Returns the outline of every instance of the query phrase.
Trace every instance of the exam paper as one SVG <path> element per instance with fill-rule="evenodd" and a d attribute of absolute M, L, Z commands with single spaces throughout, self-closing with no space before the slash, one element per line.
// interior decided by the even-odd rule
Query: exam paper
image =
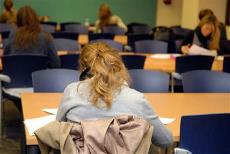
<path fill-rule="evenodd" d="M 44 112 L 46 112 L 50 114 L 55 115 L 57 114 L 57 110 L 59 109 L 56 108 L 46 108 L 41 110 Z"/>
<path fill-rule="evenodd" d="M 209 50 L 199 46 L 195 44 L 193 44 L 189 49 L 188 55 L 203 55 L 216 56 L 217 54 L 215 51 Z"/>
<path fill-rule="evenodd" d="M 165 118 L 161 117 L 159 118 L 162 123 L 166 125 L 171 123 L 175 121 L 175 119 L 173 118 Z"/>

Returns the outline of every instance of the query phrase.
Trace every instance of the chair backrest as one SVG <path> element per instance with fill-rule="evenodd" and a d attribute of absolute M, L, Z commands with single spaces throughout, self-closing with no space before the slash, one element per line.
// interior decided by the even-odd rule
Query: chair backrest
<path fill-rule="evenodd" d="M 9 83 L 4 83 L 4 86 L 7 88 L 15 88 L 32 87 L 32 75 L 31 77 L 32 72 L 39 70 L 46 69 L 48 64 L 48 57 L 39 55 L 8 55 L 2 57 L 3 71 L 3 73 L 7 75 L 11 78 L 11 82 Z"/>
<path fill-rule="evenodd" d="M 117 49 L 119 51 L 123 51 L 123 45 L 120 43 L 113 40 L 107 39 L 96 39 L 98 40 L 93 40 L 90 42 L 103 42 L 110 46 L 111 47 Z"/>
<path fill-rule="evenodd" d="M 45 22 L 41 22 L 41 24 L 52 25 L 53 26 L 57 26 L 57 22 L 51 21 L 47 21 Z"/>
<path fill-rule="evenodd" d="M 162 41 L 152 40 L 143 40 L 139 41 L 136 41 L 135 44 L 135 52 L 148 53 L 167 53 L 168 49 L 168 43 Z"/>
<path fill-rule="evenodd" d="M 64 22 L 60 23 L 60 25 L 61 31 L 65 31 L 65 26 L 67 25 L 80 24 L 82 23 L 79 22 Z"/>
<path fill-rule="evenodd" d="M 229 140 L 230 136 L 230 114 L 228 113 L 225 113 L 221 114 L 216 114 L 198 115 L 194 115 L 182 116 L 181 120 L 180 131 L 180 147 L 186 149 L 190 151 L 194 154 L 225 154 L 230 153 L 230 144 Z"/>
<path fill-rule="evenodd" d="M 65 31 L 68 32 L 72 32 L 80 34 L 88 34 L 88 27 L 84 26 L 86 25 L 78 24 L 68 24 L 66 25 L 65 26 Z"/>
<path fill-rule="evenodd" d="M 54 39 L 54 45 L 56 50 L 59 51 L 79 51 L 80 49 L 81 48 L 79 43 L 75 40 L 76 41 L 69 39 Z"/>
<path fill-rule="evenodd" d="M 130 86 L 137 90 L 141 92 L 147 93 L 150 92 L 168 92 L 169 90 L 169 76 L 167 73 L 155 71 L 140 69 L 132 69 L 134 70 L 129 70 L 129 74 L 130 74 L 132 81 L 132 85 Z"/>
<path fill-rule="evenodd" d="M 78 70 L 79 68 L 79 61 L 78 63 L 80 56 L 79 54 L 68 54 L 66 55 L 61 55 L 59 56 L 61 61 L 61 68 L 69 69 Z"/>
<path fill-rule="evenodd" d="M 152 28 L 148 25 L 143 25 L 145 24 L 141 25 L 134 25 L 132 28 L 133 34 L 152 34 L 153 32 L 152 33 Z"/>
<path fill-rule="evenodd" d="M 122 55 L 122 59 L 127 69 L 143 69 L 144 67 L 146 56 L 138 55 Z"/>
<path fill-rule="evenodd" d="M 44 24 L 40 24 L 42 30 L 49 33 L 54 33 L 56 30 L 56 26 L 52 25 Z"/>
<path fill-rule="evenodd" d="M 73 82 L 75 82 L 79 80 L 79 72 L 74 70 L 64 69 L 45 69 L 47 70 L 43 70 L 37 71 L 32 73 L 32 77 L 34 92 L 64 92 L 65 87 L 69 84 Z"/>
<path fill-rule="evenodd" d="M 175 43 L 176 49 L 176 53 L 181 53 L 181 48 L 183 40 L 176 40 Z"/>
<path fill-rule="evenodd" d="M 56 33 L 52 33 L 53 38 L 57 38 L 68 39 L 75 40 L 75 42 L 78 38 L 78 34 L 77 33 L 65 32 L 54 32 Z"/>
<path fill-rule="evenodd" d="M 125 30 L 123 28 L 116 26 L 105 26 L 103 27 L 102 28 L 102 32 L 104 33 L 108 33 L 116 35 L 124 35 L 125 34 Z"/>
<path fill-rule="evenodd" d="M 212 65 L 214 60 L 214 57 L 212 56 L 196 55 L 193 55 L 189 56 L 184 56 L 176 57 L 176 72 L 179 73 L 183 73 L 188 71 L 197 70 L 211 70 Z"/>
<path fill-rule="evenodd" d="M 9 32 L 15 28 L 12 26 L 12 25 L 4 23 L 0 23 L 0 32 Z"/>
<path fill-rule="evenodd" d="M 223 71 L 229 73 L 230 73 L 230 56 L 226 57 L 224 57 L 223 67 Z"/>
<path fill-rule="evenodd" d="M 196 71 L 191 71 L 180 74 L 182 75 L 182 80 L 183 88 L 184 92 L 198 92 L 196 93 L 203 92 L 230 92 L 230 75 L 229 73 L 221 72 L 206 70 L 194 70 Z"/>
<path fill-rule="evenodd" d="M 153 28 L 153 33 L 154 31 L 153 36 L 154 34 L 154 40 L 164 41 L 168 41 L 167 42 L 171 40 L 172 38 L 172 32 L 170 28 L 163 26 L 157 26 Z"/>
<path fill-rule="evenodd" d="M 129 34 L 128 37 L 128 45 L 134 49 L 135 47 L 135 43 L 136 41 L 145 40 L 153 40 L 153 35 L 145 34 Z"/>
<path fill-rule="evenodd" d="M 93 33 L 88 35 L 89 39 L 89 41 L 101 39 L 108 39 L 113 40 L 114 39 L 114 35 L 113 34 L 105 33 Z"/>

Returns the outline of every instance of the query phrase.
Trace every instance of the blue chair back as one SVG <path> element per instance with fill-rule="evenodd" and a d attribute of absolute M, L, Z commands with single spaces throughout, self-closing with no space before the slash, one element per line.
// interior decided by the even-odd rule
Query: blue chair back
<path fill-rule="evenodd" d="M 129 70 L 129 73 L 131 77 L 132 81 L 132 87 L 137 90 L 144 93 L 162 92 L 168 92 L 169 90 L 169 76 L 168 74 L 163 72 L 153 71 L 141 69 L 132 69 L 134 70 Z"/>
<path fill-rule="evenodd" d="M 152 40 L 142 40 L 140 41 L 136 41 L 135 44 L 135 52 L 146 53 L 167 53 L 168 49 L 168 43 L 162 41 Z"/>
<path fill-rule="evenodd" d="M 190 55 L 192 56 L 186 56 L 176 57 L 176 72 L 179 73 L 183 73 L 188 71 L 197 70 L 211 70 L 212 65 L 214 60 L 214 57 L 212 56 L 195 55 L 194 55 Z"/>
<path fill-rule="evenodd" d="M 51 25 L 56 27 L 57 26 L 57 22 L 52 21 L 49 21 L 45 22 L 41 22 L 41 24 Z"/>
<path fill-rule="evenodd" d="M 224 113 L 220 114 L 216 114 L 198 115 L 194 115 L 182 116 L 181 120 L 180 133 L 180 143 L 179 147 L 182 148 L 186 149 L 190 151 L 194 154 L 229 154 L 230 152 L 230 144 L 229 140 L 230 136 L 230 114 L 228 113 Z"/>
<path fill-rule="evenodd" d="M 144 67 L 146 56 L 138 55 L 123 55 L 121 56 L 124 63 L 127 69 L 143 69 Z"/>
<path fill-rule="evenodd" d="M 98 40 L 93 40 L 90 42 L 103 42 L 110 46 L 111 47 L 119 51 L 123 51 L 123 45 L 120 43 L 113 40 L 107 39 L 96 39 Z"/>
<path fill-rule="evenodd" d="M 34 92 L 64 92 L 65 87 L 71 83 L 79 80 L 79 72 L 74 70 L 64 69 L 45 69 L 47 70 L 43 70 L 37 71 L 32 73 L 32 77 Z"/>
<path fill-rule="evenodd" d="M 223 66 L 223 71 L 229 73 L 230 73 L 230 56 L 226 57 L 228 56 L 224 57 Z"/>
<path fill-rule="evenodd" d="M 116 35 L 124 35 L 125 34 L 125 30 L 123 28 L 116 26 L 105 26 L 103 27 L 102 28 L 102 32 L 104 33 L 108 33 Z"/>
<path fill-rule="evenodd" d="M 5 32 L 9 32 L 15 28 L 12 26 L 12 25 L 4 23 L 0 23 L 0 33 Z"/>
<path fill-rule="evenodd" d="M 213 71 L 205 70 L 198 70 L 194 71 L 191 71 L 180 74 L 182 75 L 182 80 L 183 88 L 184 92 L 191 92 L 202 93 L 207 92 L 211 93 L 216 92 L 216 93 L 221 92 L 230 92 L 230 75 L 229 73 Z"/>
<path fill-rule="evenodd" d="M 2 57 L 3 73 L 4 74 L 8 75 L 11 79 L 11 82 L 9 83 L 4 83 L 4 87 L 9 88 L 15 88 L 32 87 L 32 75 L 31 77 L 32 72 L 43 69 L 46 69 L 48 64 L 48 57 L 39 55 L 8 55 Z"/>
<path fill-rule="evenodd" d="M 61 55 L 59 56 L 61 61 L 61 68 L 76 70 L 80 69 L 79 68 L 79 61 L 80 55 L 78 54 L 68 54 L 66 55 Z"/>
<path fill-rule="evenodd" d="M 41 28 L 44 32 L 50 33 L 54 33 L 56 30 L 56 26 L 45 24 L 40 24 Z"/>
<path fill-rule="evenodd" d="M 153 35 L 145 34 L 128 34 L 127 38 L 128 36 L 128 44 L 134 51 L 135 47 L 135 43 L 136 41 L 145 40 L 153 40 Z"/>
<path fill-rule="evenodd" d="M 75 40 L 76 41 L 69 39 L 54 39 L 54 45 L 56 50 L 59 51 L 79 51 L 80 49 L 81 48 L 79 43 Z"/>
<path fill-rule="evenodd" d="M 113 40 L 114 39 L 114 35 L 113 34 L 105 33 L 93 33 L 88 35 L 89 39 L 89 41 L 101 39 L 108 39 Z"/>
<path fill-rule="evenodd" d="M 78 34 L 77 33 L 63 32 L 54 32 L 56 33 L 52 33 L 53 38 L 57 39 L 56 38 L 68 39 L 75 40 L 75 42 L 78 38 Z"/>
<path fill-rule="evenodd" d="M 143 25 L 145 24 L 141 25 L 136 25 L 132 27 L 133 34 L 152 34 L 153 33 L 152 28 L 148 25 Z"/>
<path fill-rule="evenodd" d="M 86 25 L 78 24 L 67 24 L 69 25 L 65 25 L 65 31 L 68 32 L 72 32 L 80 34 L 88 34 L 88 27 L 84 26 Z"/>
<path fill-rule="evenodd" d="M 60 25 L 61 31 L 65 31 L 65 26 L 67 25 L 80 24 L 82 23 L 79 22 L 64 22 L 60 23 Z"/>

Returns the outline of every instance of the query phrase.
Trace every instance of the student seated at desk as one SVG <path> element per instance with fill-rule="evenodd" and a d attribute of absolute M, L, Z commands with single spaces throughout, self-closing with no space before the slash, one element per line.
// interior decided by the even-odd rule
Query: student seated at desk
<path fill-rule="evenodd" d="M 29 6 L 26 6 L 21 8 L 18 12 L 17 17 L 17 27 L 16 31 L 12 31 L 10 35 L 6 46 L 4 51 L 4 55 L 21 54 L 36 54 L 48 56 L 49 60 L 49 67 L 55 68 L 60 67 L 60 60 L 55 49 L 52 36 L 49 34 L 42 31 L 40 25 L 38 18 L 38 17 L 33 9 Z"/>
<path fill-rule="evenodd" d="M 15 8 L 12 6 L 14 5 L 12 0 L 5 0 L 4 3 L 4 9 L 1 15 L 0 16 L 0 23 L 2 23 L 15 24 L 16 22 L 16 18 L 17 12 Z"/>
<path fill-rule="evenodd" d="M 166 127 L 162 123 L 159 119 L 158 115 L 153 111 L 148 102 L 144 96 L 144 94 L 130 88 L 128 84 L 129 76 L 127 71 L 118 52 L 113 49 L 107 45 L 101 42 L 96 43 L 88 44 L 82 50 L 80 57 L 80 69 L 82 73 L 81 78 L 80 76 L 81 81 L 68 85 L 65 90 L 63 98 L 58 110 L 57 117 L 57 121 L 67 121 L 80 122 L 81 120 L 85 120 L 100 119 L 108 117 L 113 117 L 119 115 L 135 115 L 143 118 L 147 120 L 152 124 L 154 128 L 152 140 L 154 144 L 163 147 L 167 147 L 173 143 L 172 135 Z"/>
<path fill-rule="evenodd" d="M 107 4 L 102 4 L 99 9 L 99 20 L 97 20 L 95 24 L 96 28 L 96 32 L 101 32 L 102 27 L 112 25 L 117 25 L 117 26 L 122 28 L 126 31 L 127 31 L 127 27 L 123 22 L 121 18 L 116 15 L 113 15 L 112 12 Z"/>
<path fill-rule="evenodd" d="M 215 50 L 217 51 L 222 50 L 220 47 L 220 36 L 219 23 L 217 19 L 214 15 L 206 15 L 206 16 L 202 18 L 199 24 L 195 30 L 193 32 L 189 33 L 182 43 L 181 51 L 185 54 L 188 54 L 189 50 L 189 47 L 193 44 L 195 44 L 204 48 L 211 50 Z"/>

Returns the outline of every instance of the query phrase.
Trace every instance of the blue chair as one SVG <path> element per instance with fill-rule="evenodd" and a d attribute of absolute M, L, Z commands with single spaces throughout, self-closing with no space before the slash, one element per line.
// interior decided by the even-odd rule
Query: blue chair
<path fill-rule="evenodd" d="M 69 25 L 65 25 L 65 32 L 71 32 L 81 34 L 88 34 L 88 27 L 84 26 L 86 25 L 78 24 L 67 24 Z"/>
<path fill-rule="evenodd" d="M 132 30 L 133 34 L 152 34 L 153 33 L 152 28 L 148 25 L 142 24 L 144 25 L 136 25 L 132 27 Z"/>
<path fill-rule="evenodd" d="M 171 91 L 174 92 L 174 85 L 180 86 L 182 85 L 181 78 L 181 73 L 182 73 L 195 70 L 211 70 L 214 59 L 214 57 L 212 56 L 196 55 L 192 55 L 190 56 L 184 56 L 176 57 L 176 65 L 175 72 L 172 73 L 171 87 Z"/>
<path fill-rule="evenodd" d="M 226 57 L 228 56 L 224 57 L 223 66 L 223 71 L 229 73 L 230 73 L 230 56 Z"/>
<path fill-rule="evenodd" d="M 56 30 L 56 26 L 44 24 L 40 24 L 41 28 L 44 32 L 50 33 L 54 33 Z"/>
<path fill-rule="evenodd" d="M 144 93 L 157 92 L 168 92 L 169 90 L 169 75 L 166 73 L 162 72 L 154 71 L 139 69 L 132 69 L 134 70 L 129 70 L 129 73 L 131 77 L 132 81 L 132 87 L 137 90 Z"/>
<path fill-rule="evenodd" d="M 98 40 L 93 40 L 90 42 L 103 42 L 110 46 L 111 47 L 117 49 L 119 51 L 123 51 L 123 45 L 120 43 L 113 40 L 107 39 L 96 39 Z"/>
<path fill-rule="evenodd" d="M 152 40 L 142 40 L 140 41 L 136 41 L 135 44 L 135 52 L 146 53 L 167 53 L 168 49 L 168 43 L 162 41 Z"/>
<path fill-rule="evenodd" d="M 121 56 L 124 63 L 127 69 L 143 69 L 144 67 L 146 56 L 138 55 L 123 55 Z"/>
<path fill-rule="evenodd" d="M 123 28 L 116 26 L 105 26 L 103 27 L 102 28 L 102 32 L 104 33 L 108 33 L 116 35 L 124 35 L 125 34 L 125 30 Z"/>
<path fill-rule="evenodd" d="M 81 47 L 79 43 L 75 40 L 76 41 L 69 39 L 54 39 L 54 45 L 56 50 L 59 51 L 79 51 Z"/>
<path fill-rule="evenodd" d="M 79 70 L 79 61 L 78 63 L 80 56 L 79 54 L 68 54 L 66 55 L 61 55 L 59 56 L 61 61 L 61 68 L 69 69 L 78 70 Z"/>
<path fill-rule="evenodd" d="M 78 36 L 80 36 L 76 33 L 66 32 L 57 32 L 50 34 L 54 37 L 53 38 L 57 39 L 61 38 L 62 39 L 67 39 L 76 40 L 74 41 L 78 40 Z"/>
<path fill-rule="evenodd" d="M 113 34 L 105 33 L 93 33 L 88 35 L 89 41 L 101 39 L 108 39 L 113 40 L 114 39 L 114 35 Z"/>
<path fill-rule="evenodd" d="M 49 21 L 45 22 L 41 22 L 41 24 L 51 25 L 56 27 L 57 26 L 57 22 L 52 21 Z"/>
<path fill-rule="evenodd" d="M 74 70 L 62 69 L 48 69 L 44 70 L 36 71 L 32 73 L 32 77 L 34 92 L 64 92 L 65 87 L 71 83 L 79 80 L 79 72 Z"/>
<path fill-rule="evenodd" d="M 60 25 L 61 31 L 65 31 L 65 26 L 67 25 L 80 24 L 82 23 L 79 22 L 64 22 L 60 23 Z"/>
<path fill-rule="evenodd" d="M 145 40 L 153 40 L 153 35 L 145 34 L 128 34 L 127 38 L 128 36 L 128 44 L 134 51 L 135 47 L 135 43 L 136 41 Z"/>
<path fill-rule="evenodd" d="M 182 78 L 182 81 L 184 92 L 202 93 L 206 92 L 210 93 L 217 92 L 215 93 L 222 92 L 230 92 L 230 75 L 229 73 L 213 71 L 205 70 L 194 70 L 196 71 L 192 71 L 186 72 L 181 74 Z"/>
<path fill-rule="evenodd" d="M 230 136 L 230 114 L 228 113 L 219 113 L 221 114 L 216 114 L 196 115 L 192 115 L 182 116 L 181 120 L 180 131 L 180 140 L 179 147 L 188 150 L 194 154 L 229 154 L 230 152 L 230 144 L 229 140 Z M 180 153 L 175 153 L 178 154 Z"/>
<path fill-rule="evenodd" d="M 35 55 L 8 55 L 2 57 L 3 73 L 4 74 L 10 77 L 11 81 L 10 83 L 4 83 L 4 87 L 7 88 L 19 88 L 32 87 L 32 79 L 31 74 L 34 70 L 35 71 L 47 68 L 48 64 L 48 58 L 47 56 Z"/>
<path fill-rule="evenodd" d="M 4 23 L 0 23 L 0 33 L 5 32 L 9 32 L 13 30 L 14 29 L 16 28 L 12 26 L 12 25 Z"/>

